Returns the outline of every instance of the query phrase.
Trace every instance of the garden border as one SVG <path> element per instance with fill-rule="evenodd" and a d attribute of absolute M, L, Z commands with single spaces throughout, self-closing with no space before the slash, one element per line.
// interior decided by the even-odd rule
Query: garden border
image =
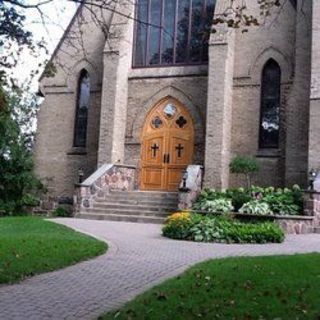
<path fill-rule="evenodd" d="M 225 213 L 214 213 L 205 211 L 189 210 L 185 210 L 191 213 L 196 213 L 205 215 L 209 215 L 220 216 L 225 215 L 236 218 L 240 220 L 252 221 L 256 220 L 263 221 L 270 221 L 278 224 L 286 234 L 307 234 L 314 233 L 315 228 L 316 216 L 314 215 L 310 216 L 304 215 L 264 215 L 244 214 L 235 212 Z"/>

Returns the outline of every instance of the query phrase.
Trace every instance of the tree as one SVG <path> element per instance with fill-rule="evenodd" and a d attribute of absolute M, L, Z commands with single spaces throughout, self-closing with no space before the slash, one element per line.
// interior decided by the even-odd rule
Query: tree
<path fill-rule="evenodd" d="M 32 156 L 30 134 L 27 129 L 23 124 L 26 117 L 23 113 L 25 112 L 24 99 L 19 92 L 9 94 L 4 90 L 2 85 L 0 85 L 0 99 L 2 109 L 0 115 L 0 210 L 4 210 L 7 213 L 20 213 L 24 205 L 35 205 L 37 202 L 35 196 L 37 191 L 43 190 L 40 182 L 35 176 L 33 171 L 34 167 Z"/>
<path fill-rule="evenodd" d="M 252 176 L 255 173 L 259 171 L 259 166 L 255 158 L 248 157 L 244 156 L 237 156 L 231 161 L 230 165 L 230 169 L 231 173 L 244 175 L 246 179 L 247 183 L 247 189 L 251 188 L 251 184 Z"/>

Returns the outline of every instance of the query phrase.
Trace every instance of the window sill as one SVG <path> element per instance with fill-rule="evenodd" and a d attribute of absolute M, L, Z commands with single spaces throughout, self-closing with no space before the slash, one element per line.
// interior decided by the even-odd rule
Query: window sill
<path fill-rule="evenodd" d="M 256 156 L 258 158 L 280 158 L 281 156 L 281 150 L 279 149 L 259 149 Z"/>
<path fill-rule="evenodd" d="M 67 152 L 67 155 L 87 155 L 87 151 L 85 147 L 72 147 L 72 149 Z"/>

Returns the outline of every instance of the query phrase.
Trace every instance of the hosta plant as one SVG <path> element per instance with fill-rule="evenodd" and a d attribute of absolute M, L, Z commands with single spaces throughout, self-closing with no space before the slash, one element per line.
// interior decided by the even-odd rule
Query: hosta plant
<path fill-rule="evenodd" d="M 195 210 L 204 211 L 211 213 L 228 213 L 234 210 L 231 199 L 221 198 L 222 199 L 208 200 L 199 202 L 195 205 L 193 209 Z"/>
<path fill-rule="evenodd" d="M 272 214 L 272 211 L 269 206 L 268 203 L 257 200 L 253 200 L 243 205 L 239 211 L 239 213 L 245 214 L 264 215 Z"/>

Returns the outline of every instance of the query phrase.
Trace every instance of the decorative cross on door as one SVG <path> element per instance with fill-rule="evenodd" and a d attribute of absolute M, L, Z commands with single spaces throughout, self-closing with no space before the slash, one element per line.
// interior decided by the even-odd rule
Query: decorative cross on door
<path fill-rule="evenodd" d="M 159 151 L 159 147 L 155 142 L 154 144 L 151 148 L 153 152 L 153 157 L 155 158 L 157 154 L 158 149 Z"/>
<path fill-rule="evenodd" d="M 178 151 L 178 157 L 181 158 L 182 152 L 183 149 L 184 151 L 184 147 L 179 143 L 178 147 L 177 145 L 175 149 Z"/>

